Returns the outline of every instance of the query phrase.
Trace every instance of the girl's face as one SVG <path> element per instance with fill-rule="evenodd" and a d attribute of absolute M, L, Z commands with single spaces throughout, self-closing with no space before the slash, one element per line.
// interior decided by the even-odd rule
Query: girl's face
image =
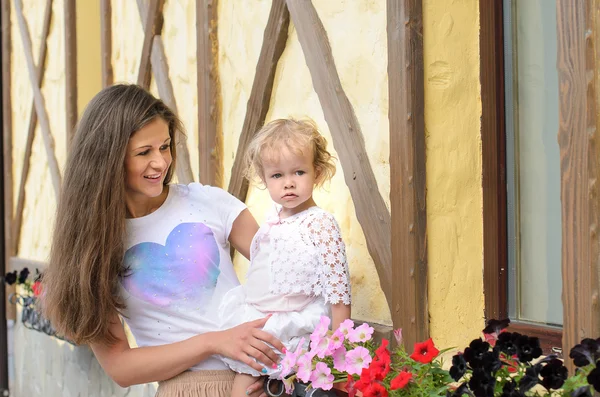
<path fill-rule="evenodd" d="M 170 146 L 171 139 L 169 132 L 168 124 L 162 118 L 158 117 L 130 136 L 125 157 L 125 167 L 126 175 L 125 186 L 127 199 L 134 202 L 142 199 L 159 197 L 163 191 L 163 183 L 172 161 Z"/>
<path fill-rule="evenodd" d="M 272 200 L 283 206 L 282 213 L 283 216 L 290 216 L 302 211 L 314 205 L 312 197 L 313 189 L 317 176 L 313 161 L 313 155 L 310 153 L 300 155 L 291 151 L 287 147 L 282 147 L 278 152 L 277 160 L 271 161 L 267 160 L 263 161 L 264 180 Z"/>

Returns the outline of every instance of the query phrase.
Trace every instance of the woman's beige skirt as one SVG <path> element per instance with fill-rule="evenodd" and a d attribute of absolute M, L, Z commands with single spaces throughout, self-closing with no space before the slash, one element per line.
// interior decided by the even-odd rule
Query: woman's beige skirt
<path fill-rule="evenodd" d="M 159 382 L 159 386 L 155 397 L 230 397 L 235 373 L 229 370 L 207 370 L 205 371 L 187 371 L 175 377 L 165 381 Z"/>

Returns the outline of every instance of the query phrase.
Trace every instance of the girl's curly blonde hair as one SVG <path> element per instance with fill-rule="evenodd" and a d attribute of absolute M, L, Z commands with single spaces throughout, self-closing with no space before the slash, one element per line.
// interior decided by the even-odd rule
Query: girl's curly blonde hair
<path fill-rule="evenodd" d="M 247 167 L 246 177 L 250 180 L 257 179 L 264 183 L 264 173 L 263 162 L 278 161 L 281 147 L 285 147 L 296 154 L 303 155 L 312 152 L 314 165 L 317 177 L 314 186 L 321 186 L 335 175 L 336 167 L 334 163 L 335 157 L 331 155 L 327 149 L 327 141 L 320 133 L 314 121 L 307 119 L 299 120 L 290 118 L 288 119 L 276 119 L 263 126 L 257 133 L 249 145 L 246 154 Z"/>

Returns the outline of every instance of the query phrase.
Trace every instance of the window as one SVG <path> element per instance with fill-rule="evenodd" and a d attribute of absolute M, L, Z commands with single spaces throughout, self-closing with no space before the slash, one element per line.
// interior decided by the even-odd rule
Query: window
<path fill-rule="evenodd" d="M 562 325 L 561 236 L 560 159 L 557 137 L 559 117 L 559 97 L 557 65 L 557 31 L 556 8 L 555 2 L 504 0 L 505 90 L 507 198 L 508 276 L 508 314 L 511 319 L 531 323 L 550 325 Z"/>
<path fill-rule="evenodd" d="M 487 319 L 511 317 L 511 330 L 539 337 L 547 353 L 553 347 L 560 347 L 562 334 L 561 273 L 561 219 L 559 149 L 557 141 L 559 104 L 558 80 L 556 68 L 557 44 L 555 3 L 542 0 L 521 1 L 505 0 L 491 3 L 487 0 L 480 0 L 480 30 L 483 176 L 484 270 L 485 314 Z"/>

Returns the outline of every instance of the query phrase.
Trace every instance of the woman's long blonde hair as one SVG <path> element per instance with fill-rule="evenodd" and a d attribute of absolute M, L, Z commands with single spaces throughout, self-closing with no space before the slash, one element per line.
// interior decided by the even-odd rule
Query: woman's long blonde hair
<path fill-rule="evenodd" d="M 125 202 L 125 170 L 124 163 L 127 145 L 131 135 L 158 117 L 168 123 L 171 140 L 171 152 L 174 165 L 176 160 L 175 145 L 177 134 L 183 132 L 180 120 L 164 103 L 139 86 L 133 85 L 116 85 L 103 90 L 92 99 L 78 124 L 67 162 L 57 211 L 49 264 L 42 278 L 42 310 L 58 333 L 79 344 L 86 344 L 99 341 L 111 344 L 116 340 L 108 328 L 115 314 L 124 308 L 124 303 L 118 293 L 119 277 L 123 270 L 126 207 Z M 173 164 L 165 177 L 165 184 L 170 182 L 174 169 Z"/>

